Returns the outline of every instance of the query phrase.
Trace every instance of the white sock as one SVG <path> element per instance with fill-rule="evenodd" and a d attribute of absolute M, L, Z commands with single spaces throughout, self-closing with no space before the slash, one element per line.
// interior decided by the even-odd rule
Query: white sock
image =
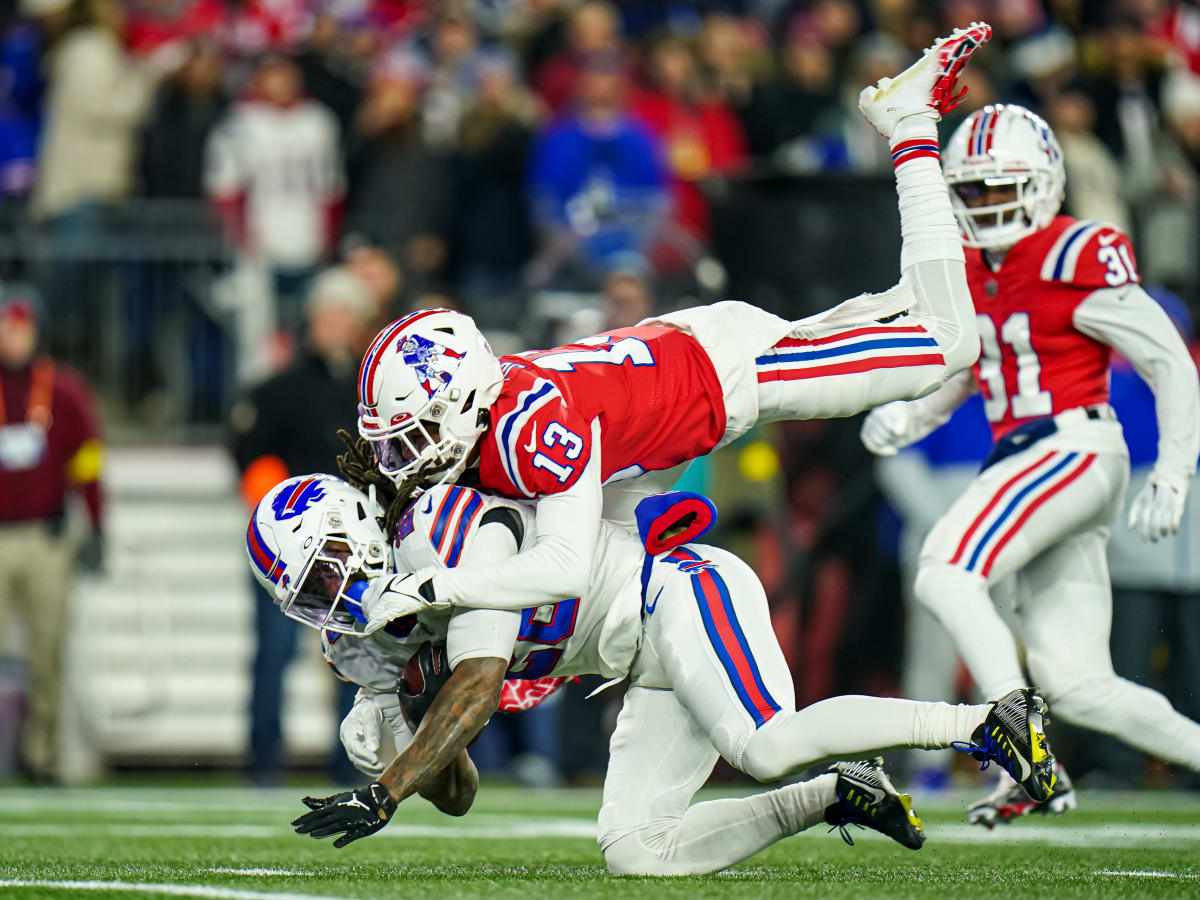
<path fill-rule="evenodd" d="M 690 806 L 681 819 L 646 827 L 615 842 L 606 849 L 605 855 L 610 871 L 619 874 L 684 875 L 716 872 L 742 861 L 774 843 L 824 821 L 824 810 L 836 801 L 836 774 L 827 773 L 810 780 L 745 798 L 709 801 Z"/>
<path fill-rule="evenodd" d="M 743 751 L 740 768 L 760 781 L 777 779 L 820 763 L 841 760 L 858 760 L 901 749 L 946 749 L 955 741 L 969 741 L 974 730 L 986 717 L 991 705 L 961 705 L 864 696 L 840 696 L 823 701 L 792 713 L 780 713 L 751 737 Z"/>
<path fill-rule="evenodd" d="M 960 232 L 954 216 L 948 191 L 942 175 L 936 123 L 926 114 L 907 116 L 898 123 L 890 144 L 895 168 L 902 236 L 901 270 L 906 271 L 916 264 L 936 260 L 964 261 Z"/>

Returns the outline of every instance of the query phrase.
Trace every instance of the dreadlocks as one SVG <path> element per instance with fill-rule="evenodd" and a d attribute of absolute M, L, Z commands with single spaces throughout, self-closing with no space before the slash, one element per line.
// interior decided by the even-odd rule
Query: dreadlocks
<path fill-rule="evenodd" d="M 384 531 L 389 541 L 394 539 L 399 521 L 405 510 L 412 501 L 423 480 L 422 472 L 415 473 L 397 486 L 378 469 L 369 442 L 363 438 L 353 436 L 343 429 L 339 429 L 337 434 L 347 447 L 347 451 L 337 457 L 338 468 L 345 480 L 358 490 L 368 494 L 370 487 L 375 487 L 376 498 L 385 510 Z"/>

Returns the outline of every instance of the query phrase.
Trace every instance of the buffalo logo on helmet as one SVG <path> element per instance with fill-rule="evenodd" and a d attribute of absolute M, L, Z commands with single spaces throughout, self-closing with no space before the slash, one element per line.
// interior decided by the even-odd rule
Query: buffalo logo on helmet
<path fill-rule="evenodd" d="M 411 366 L 419 377 L 421 386 L 430 398 L 452 378 L 451 373 L 439 364 L 443 357 L 458 361 L 464 358 L 466 354 L 452 350 L 418 334 L 405 335 L 400 347 L 400 351 L 405 364 Z"/>
<path fill-rule="evenodd" d="M 314 504 L 325 497 L 325 491 L 321 483 L 320 479 L 310 478 L 293 485 L 290 489 L 281 490 L 273 499 L 271 505 L 277 521 L 283 521 L 301 515 Z"/>

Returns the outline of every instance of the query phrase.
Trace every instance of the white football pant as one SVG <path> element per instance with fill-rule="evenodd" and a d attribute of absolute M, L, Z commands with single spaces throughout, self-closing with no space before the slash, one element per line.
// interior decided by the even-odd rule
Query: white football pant
<path fill-rule="evenodd" d="M 1016 577 L 1017 615 L 1029 677 L 1048 701 L 1053 717 L 1120 738 L 1139 750 L 1200 771 L 1200 726 L 1176 712 L 1161 694 L 1116 676 L 1110 659 L 1111 593 L 1105 552 L 1112 522 L 1121 509 L 1130 467 L 1119 423 L 1087 420 L 1039 441 L 985 469 L 931 531 L 924 544 L 914 592 L 945 626 L 985 697 L 993 699 L 1027 683 L 1012 633 L 997 613 L 988 590 L 1010 576 Z"/>
<path fill-rule="evenodd" d="M 643 640 L 613 738 L 597 835 L 611 872 L 665 875 L 712 873 L 741 861 L 774 842 L 823 821 L 824 809 L 836 801 L 832 774 L 743 799 L 728 799 L 689 805 L 720 756 L 759 781 L 773 781 L 825 761 L 866 758 L 898 748 L 940 749 L 967 739 L 986 716 L 990 706 L 962 706 L 860 696 L 836 697 L 796 712 L 791 677 L 771 625 L 765 593 L 752 570 L 731 553 L 712 547 L 691 543 L 655 559 L 645 586 L 645 619 Z"/>

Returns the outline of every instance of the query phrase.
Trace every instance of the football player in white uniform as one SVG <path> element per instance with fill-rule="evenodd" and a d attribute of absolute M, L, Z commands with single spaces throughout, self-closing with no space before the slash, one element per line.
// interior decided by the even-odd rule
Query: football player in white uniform
<path fill-rule="evenodd" d="M 925 838 L 907 797 L 897 793 L 876 763 L 839 763 L 815 779 L 744 798 L 690 804 L 720 756 L 759 781 L 775 781 L 818 763 L 868 757 L 896 748 L 960 748 L 1003 766 L 1042 798 L 1052 760 L 1042 730 L 1043 705 L 1035 693 L 1021 689 L 993 704 L 969 706 L 858 696 L 837 697 L 797 711 L 790 674 L 772 631 L 765 595 L 754 573 L 736 557 L 715 547 L 690 542 L 650 555 L 628 531 L 604 522 L 594 564 L 579 598 L 521 611 L 488 609 L 430 610 L 395 616 L 384 596 L 365 594 L 366 577 L 377 574 L 382 539 L 366 496 L 328 475 L 286 480 L 264 498 L 252 518 L 247 537 L 253 571 L 289 616 L 326 631 L 326 653 L 342 675 L 368 687 L 344 732 L 353 758 L 378 777 L 365 788 L 306 803 L 313 810 L 296 820 L 297 831 L 319 837 L 338 835 L 337 847 L 377 831 L 391 819 L 400 801 L 423 790 L 454 812 L 469 804 L 471 770 L 463 750 L 496 710 L 504 680 L 592 673 L 631 681 L 612 742 L 597 836 L 611 872 L 665 875 L 714 872 L 737 863 L 776 841 L 821 822 L 870 826 L 915 849 Z M 527 505 L 444 484 L 428 491 L 409 507 L 399 524 L 394 552 L 399 568 L 495 562 L 510 557 L 535 537 L 535 518 Z M 428 640 L 443 641 L 452 671 L 411 738 L 399 725 L 393 698 L 406 661 Z M 399 753 L 389 765 L 371 756 L 383 718 L 391 720 Z M 652 531 L 673 516 L 667 508 Z"/>
<path fill-rule="evenodd" d="M 1108 365 L 1114 350 L 1127 358 L 1154 391 L 1159 433 L 1159 458 L 1146 486 L 1133 503 L 1129 524 L 1154 541 L 1177 530 L 1200 448 L 1200 389 L 1191 355 L 1164 311 L 1142 290 L 1129 238 L 1114 226 L 1058 215 L 1066 184 L 1062 153 L 1047 123 L 1023 107 L 998 105 L 977 111 L 963 123 L 947 145 L 946 176 L 967 247 L 967 275 L 976 308 L 983 348 L 973 379 L 965 372 L 922 400 L 885 405 L 867 416 L 862 441 L 875 453 L 890 454 L 934 429 L 979 385 L 996 442 L 978 477 L 932 529 L 923 546 L 914 593 L 944 624 L 985 697 L 998 696 L 1026 684 L 1015 642 L 993 606 L 988 589 L 1016 585 L 1018 622 L 1030 676 L 1064 721 L 1113 735 L 1148 753 L 1200 772 L 1200 726 L 1175 711 L 1161 694 L 1116 676 L 1110 658 L 1111 594 L 1105 551 L 1112 523 L 1122 506 L 1129 473 L 1128 451 L 1109 401 Z M 973 806 L 968 818 L 989 826 L 1034 808 L 1021 792 L 1005 781 L 992 796 Z M 1067 783 L 1039 811 L 1060 812 L 1076 803 Z"/>

